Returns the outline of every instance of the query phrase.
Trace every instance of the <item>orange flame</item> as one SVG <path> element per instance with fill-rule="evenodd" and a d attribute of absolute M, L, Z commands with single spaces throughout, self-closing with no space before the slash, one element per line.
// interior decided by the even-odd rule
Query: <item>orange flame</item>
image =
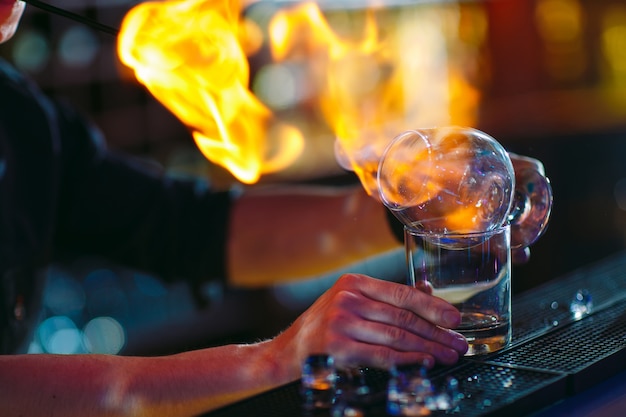
<path fill-rule="evenodd" d="M 380 27 L 386 26 L 383 15 L 379 20 L 375 9 L 368 9 L 363 12 L 360 36 L 355 40 L 345 40 L 339 37 L 315 3 L 304 3 L 278 12 L 270 24 L 269 31 L 273 55 L 278 62 L 304 60 L 309 61 L 311 80 L 318 87 L 317 106 L 337 138 L 336 157 L 344 168 L 355 171 L 367 192 L 377 196 L 376 171 L 382 154 L 389 141 L 401 131 L 418 127 L 453 124 L 470 125 L 474 123 L 474 113 L 478 97 L 476 90 L 469 85 L 460 73 L 452 68 L 445 53 L 446 40 L 441 28 L 446 26 L 450 13 L 422 9 L 416 14 L 410 13 L 406 20 L 400 19 L 400 26 L 382 36 Z"/>
<path fill-rule="evenodd" d="M 401 110 L 397 106 L 397 99 L 402 100 L 401 88 L 394 84 L 394 80 L 380 80 L 382 67 L 391 65 L 385 55 L 384 43 L 379 40 L 378 30 L 373 13 L 367 12 L 362 37 L 355 41 L 343 41 L 331 28 L 318 7 L 313 3 L 304 3 L 289 10 L 280 10 L 270 24 L 269 30 L 273 56 L 278 61 L 305 59 L 312 63 L 311 77 L 319 86 L 318 107 L 338 139 L 338 158 L 348 158 L 343 163 L 344 167 L 357 173 L 368 192 L 373 193 L 375 187 L 372 175 L 376 170 L 382 148 L 393 136 L 391 127 Z M 368 151 L 365 159 L 357 160 L 354 155 L 371 145 L 380 147 L 374 151 Z"/>
<path fill-rule="evenodd" d="M 399 132 L 415 128 L 454 124 L 471 126 L 474 122 L 478 93 L 468 82 L 458 63 L 452 63 L 449 49 L 459 42 L 460 19 L 458 5 L 427 7 L 413 6 L 394 15 L 382 13 L 380 8 L 353 12 L 361 19 L 355 34 L 339 34 L 328 21 L 328 16 L 312 1 L 278 9 L 266 28 L 275 64 L 296 63 L 307 72 L 307 87 L 314 90 L 313 98 L 308 98 L 305 107 L 320 115 L 336 136 L 335 156 L 341 167 L 355 171 L 369 194 L 378 195 L 375 174 L 384 148 Z M 192 129 L 196 144 L 208 159 L 227 168 L 241 181 L 253 184 L 262 174 L 286 168 L 298 158 L 304 147 L 302 132 L 281 120 L 248 89 L 250 73 L 243 45 L 251 44 L 241 27 L 241 4 L 230 0 L 187 0 L 141 3 L 128 13 L 122 25 L 118 49 L 122 62 L 134 69 L 137 77 L 163 104 Z"/>
<path fill-rule="evenodd" d="M 263 173 L 284 169 L 297 157 L 302 148 L 303 139 L 296 130 L 276 121 L 272 114 L 248 89 L 249 71 L 246 56 L 240 44 L 239 1 L 186 0 L 188 1 L 145 2 L 132 9 L 125 17 L 119 37 L 118 50 L 121 62 L 134 69 L 138 80 L 182 121 L 191 128 L 197 145 L 207 159 L 225 167 L 242 182 L 255 183 Z"/>

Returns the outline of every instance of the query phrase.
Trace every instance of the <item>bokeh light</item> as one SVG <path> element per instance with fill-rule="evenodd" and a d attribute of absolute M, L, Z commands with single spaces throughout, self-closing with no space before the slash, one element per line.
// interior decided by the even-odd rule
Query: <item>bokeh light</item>
<path fill-rule="evenodd" d="M 99 50 L 99 45 L 98 40 L 93 31 L 83 26 L 73 26 L 64 32 L 59 40 L 58 53 L 61 59 L 67 66 L 74 67 L 85 67 L 91 64 L 98 54 Z"/>
<path fill-rule="evenodd" d="M 134 273 L 133 280 L 135 285 L 139 292 L 147 296 L 152 297 L 162 297 L 167 295 L 167 290 L 161 281 L 152 276 L 144 274 L 138 273 Z"/>
<path fill-rule="evenodd" d="M 47 39 L 39 32 L 32 30 L 25 30 L 18 34 L 13 41 L 12 57 L 14 65 L 22 71 L 32 74 L 42 72 L 45 68 L 49 60 L 50 54 L 50 48 Z"/>
<path fill-rule="evenodd" d="M 87 351 L 92 353 L 113 354 L 118 354 L 124 346 L 126 341 L 124 328 L 118 321 L 110 317 L 96 317 L 88 322 L 85 326 L 83 332 L 83 341 Z"/>
<path fill-rule="evenodd" d="M 620 4 L 616 4 L 609 7 L 602 21 L 603 28 L 602 39 L 602 50 L 607 63 L 610 69 L 610 73 L 611 81 L 621 85 L 626 85 L 626 5 Z"/>
<path fill-rule="evenodd" d="M 87 309 L 90 315 L 95 317 L 100 316 L 107 316 L 112 311 L 116 312 L 116 317 L 127 317 L 130 308 L 127 293 L 122 287 L 118 275 L 112 270 L 104 268 L 95 270 L 86 275 L 84 279 L 84 286 L 87 296 Z"/>
<path fill-rule="evenodd" d="M 293 66 L 276 64 L 264 66 L 258 73 L 254 80 L 253 89 L 254 94 L 271 108 L 277 110 L 289 108 L 297 104 L 300 100 L 298 93 L 298 86 L 307 85 L 298 80 L 297 69 Z"/>
<path fill-rule="evenodd" d="M 48 274 L 47 290 L 44 295 L 44 306 L 50 310 L 54 315 L 70 315 L 79 313 L 84 309 L 86 300 L 85 294 L 81 285 L 77 280 L 61 271 L 52 267 Z"/>
<path fill-rule="evenodd" d="M 71 354 L 84 353 L 84 348 L 82 344 L 82 336 L 81 332 L 70 318 L 65 316 L 52 316 L 43 321 L 39 326 L 37 330 L 37 336 L 40 344 L 44 352 L 58 354 Z"/>
<path fill-rule="evenodd" d="M 580 3 L 576 0 L 538 0 L 536 10 L 536 23 L 539 34 L 542 38 L 545 52 L 544 59 L 546 72 L 555 80 L 564 81 L 576 80 L 582 76 L 588 65 L 584 44 L 585 16 Z"/>

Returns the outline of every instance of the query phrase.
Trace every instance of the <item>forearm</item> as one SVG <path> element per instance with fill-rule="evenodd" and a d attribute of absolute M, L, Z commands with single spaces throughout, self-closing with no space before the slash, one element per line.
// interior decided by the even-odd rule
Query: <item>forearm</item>
<path fill-rule="evenodd" d="M 192 416 L 285 383 L 297 377 L 292 371 L 284 369 L 270 342 L 251 345 L 232 345 L 156 358 L 147 358 L 95 355 L 30 355 L 0 356 L 0 407 L 3 417 L 24 416 L 105 416 Z"/>
<path fill-rule="evenodd" d="M 347 187 L 283 187 L 268 191 L 246 194 L 235 203 L 231 217 L 228 248 L 228 268 L 229 282 L 234 285 L 253 286 L 273 284 L 283 281 L 326 273 L 398 247 L 400 243 L 394 237 L 388 225 L 384 206 L 364 192 L 360 186 Z"/>

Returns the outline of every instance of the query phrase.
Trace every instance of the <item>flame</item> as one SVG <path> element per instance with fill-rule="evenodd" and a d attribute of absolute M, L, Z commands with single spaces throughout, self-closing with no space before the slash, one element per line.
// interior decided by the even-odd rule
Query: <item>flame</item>
<path fill-rule="evenodd" d="M 226 168 L 243 183 L 255 183 L 263 173 L 285 169 L 299 154 L 303 147 L 303 138 L 297 130 L 276 120 L 269 109 L 254 96 L 248 88 L 250 74 L 246 56 L 239 38 L 242 34 L 239 18 L 239 1 L 186 0 L 182 1 L 148 2 L 140 4 L 129 11 L 123 21 L 118 42 L 118 51 L 121 62 L 134 69 L 137 78 L 160 101 L 191 129 L 196 144 L 206 158 Z"/>
<path fill-rule="evenodd" d="M 399 132 L 411 128 L 448 124 L 473 125 L 479 95 L 456 64 L 451 63 L 449 38 L 460 37 L 461 26 L 458 5 L 410 8 L 399 13 L 395 21 L 386 21 L 379 8 L 366 9 L 356 35 L 340 37 L 314 1 L 281 7 L 268 25 L 270 46 L 276 63 L 304 62 L 315 97 L 307 105 L 320 114 L 336 136 L 336 158 L 342 167 L 356 171 L 369 194 L 376 194 L 375 174 L 380 156 L 387 143 Z M 242 4 L 235 0 L 184 0 L 141 3 L 129 11 L 122 24 L 118 45 L 118 53 L 122 62 L 133 69 L 138 80 L 191 130 L 197 146 L 208 159 L 226 168 L 241 182 L 254 183 L 264 174 L 283 170 L 298 159 L 305 146 L 302 130 L 281 119 L 249 90 L 250 74 L 247 52 L 258 49 L 259 40 L 249 36 L 251 26 L 242 17 Z"/>
<path fill-rule="evenodd" d="M 412 6 L 397 13 L 385 13 L 381 7 L 351 10 L 352 30 L 340 31 L 329 22 L 329 11 L 322 11 L 313 1 L 281 6 L 267 23 L 267 40 L 273 65 L 296 68 L 306 76 L 306 88 L 313 92 L 296 103 L 322 121 L 335 135 L 335 158 L 343 168 L 355 171 L 368 194 L 378 197 L 377 169 L 386 146 L 400 131 L 440 125 L 474 125 L 479 95 L 464 72 L 466 61 L 475 58 L 469 50 L 478 48 L 481 39 L 460 46 L 468 18 L 460 5 Z M 197 145 L 206 158 L 226 168 L 241 182 L 254 183 L 264 174 L 286 169 L 298 159 L 305 148 L 304 136 L 308 142 L 316 139 L 261 101 L 250 89 L 249 54 L 259 50 L 260 40 L 250 35 L 259 32 L 243 16 L 241 4 L 235 0 L 186 0 L 141 3 L 129 11 L 121 27 L 118 49 L 121 62 L 134 69 L 137 78 L 160 101 L 190 128 Z M 427 181 L 428 169 L 415 169 L 414 161 L 398 162 L 398 178 L 406 178 L 406 171 L 411 172 L 411 180 L 426 190 L 420 198 L 433 199 L 441 197 L 442 187 L 459 176 L 452 159 L 439 164 L 448 166 L 450 178 Z M 472 209 L 465 208 L 445 217 L 456 228 L 472 222 Z M 453 48 L 461 49 L 460 58 L 451 58 Z"/>
<path fill-rule="evenodd" d="M 443 39 L 437 36 L 447 16 L 427 13 L 416 16 L 410 25 L 404 25 L 391 36 L 383 36 L 374 9 L 363 11 L 360 35 L 353 39 L 341 39 L 314 3 L 305 3 L 278 12 L 269 27 L 273 57 L 277 62 L 304 59 L 311 63 L 310 77 L 318 87 L 318 107 L 336 136 L 338 158 L 359 176 L 364 187 L 371 195 L 378 197 L 379 181 L 387 181 L 385 199 L 388 206 L 401 205 L 403 209 L 394 211 L 406 223 L 419 219 L 420 227 L 433 231 L 447 231 L 468 232 L 480 230 L 488 223 L 492 212 L 500 212 L 498 207 L 487 207 L 482 203 L 493 197 L 491 187 L 485 190 L 488 198 L 483 199 L 474 187 L 468 195 L 462 188 L 472 154 L 468 137 L 454 129 L 442 129 L 428 138 L 429 145 L 422 148 L 401 147 L 400 154 L 393 155 L 391 171 L 379 179 L 377 174 L 381 159 L 392 138 L 409 127 L 421 127 L 428 123 L 445 124 L 460 120 L 463 124 L 474 123 L 470 116 L 479 96 L 464 80 L 461 73 L 448 63 L 422 59 L 428 57 L 438 56 L 428 48 L 444 48 Z M 442 99 L 451 101 L 443 104 L 435 102 Z M 430 152 L 436 148 L 436 155 Z"/>
<path fill-rule="evenodd" d="M 343 165 L 358 174 L 366 190 L 371 193 L 375 188 L 372 174 L 376 171 L 382 147 L 392 136 L 393 130 L 385 131 L 398 116 L 387 109 L 396 105 L 394 98 L 402 95 L 399 87 L 380 80 L 382 67 L 388 65 L 384 50 L 384 45 L 379 39 L 377 26 L 372 12 L 367 11 L 362 38 L 355 41 L 344 41 L 333 31 L 317 5 L 313 3 L 303 3 L 290 9 L 283 9 L 276 14 L 269 27 L 270 42 L 274 59 L 279 62 L 304 59 L 312 64 L 309 77 L 318 88 L 317 105 L 326 122 L 335 134 L 338 142 L 337 153 L 346 155 L 349 161 Z M 366 151 L 367 158 L 358 161 L 353 156 L 371 145 L 380 147 L 375 152 Z M 372 106 L 372 100 L 377 100 L 377 104 Z"/>
<path fill-rule="evenodd" d="M 439 10 L 419 9 L 418 13 L 409 13 L 400 20 L 401 25 L 383 37 L 380 28 L 386 22 L 378 22 L 376 8 L 364 10 L 360 34 L 356 39 L 342 39 L 332 28 L 320 9 L 313 3 L 304 3 L 278 12 L 269 27 L 271 45 L 274 58 L 277 62 L 307 60 L 310 64 L 310 78 L 318 90 L 317 107 L 337 137 L 336 155 L 340 165 L 357 173 L 368 193 L 377 197 L 377 183 L 376 174 L 381 155 L 391 139 L 400 132 L 411 128 L 451 124 L 472 125 L 478 98 L 477 90 L 469 85 L 460 72 L 451 66 L 445 50 L 447 46 L 442 30 L 456 14 L 453 8 L 451 13 L 443 13 Z"/>

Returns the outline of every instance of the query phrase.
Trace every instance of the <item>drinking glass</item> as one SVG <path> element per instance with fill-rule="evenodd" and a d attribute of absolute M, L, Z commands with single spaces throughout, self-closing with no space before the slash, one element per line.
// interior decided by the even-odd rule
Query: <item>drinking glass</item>
<path fill-rule="evenodd" d="M 308 356 L 302 365 L 301 386 L 301 392 L 303 399 L 303 405 L 305 410 L 326 409 L 330 408 L 333 402 L 335 391 L 335 385 L 337 377 L 337 373 L 332 356 L 325 354 L 313 354 Z"/>
<path fill-rule="evenodd" d="M 433 233 L 405 226 L 405 246 L 407 258 L 409 284 L 444 299 L 455 306 L 460 312 L 462 317 L 461 324 L 455 330 L 466 337 L 469 347 L 467 355 L 474 355 L 494 352 L 507 346 L 511 339 L 511 266 L 510 225 L 504 225 L 489 231 L 465 233 Z"/>

